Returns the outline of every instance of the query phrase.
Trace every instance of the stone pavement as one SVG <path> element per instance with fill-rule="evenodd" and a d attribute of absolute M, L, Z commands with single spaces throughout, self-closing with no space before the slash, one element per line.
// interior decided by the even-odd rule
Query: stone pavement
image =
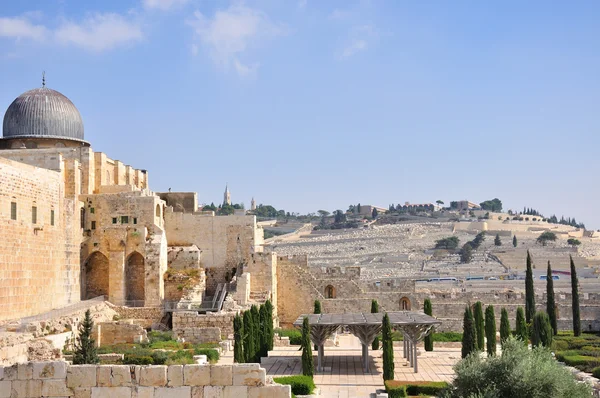
<path fill-rule="evenodd" d="M 360 358 L 361 350 L 358 339 L 350 335 L 340 335 L 339 339 L 340 343 L 338 347 L 325 347 L 325 372 L 315 374 L 314 380 L 321 392 L 321 397 L 327 398 L 334 397 L 367 397 L 378 389 L 384 388 L 382 377 L 382 351 L 370 352 L 372 373 L 366 375 L 362 370 Z M 461 358 L 460 348 L 447 348 L 438 346 L 431 352 L 426 352 L 420 346 L 418 355 L 419 372 L 415 374 L 402 355 L 402 347 L 395 347 L 395 380 L 451 381 L 453 374 L 452 366 Z M 267 375 L 272 377 L 301 374 L 301 353 L 298 346 L 290 347 L 276 347 L 274 351 L 269 352 L 269 358 L 263 358 L 261 365 L 267 370 Z M 314 359 L 316 361 L 316 352 Z"/>

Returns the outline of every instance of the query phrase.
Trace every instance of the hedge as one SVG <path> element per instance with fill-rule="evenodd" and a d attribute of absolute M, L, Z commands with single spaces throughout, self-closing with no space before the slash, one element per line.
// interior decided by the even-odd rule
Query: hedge
<path fill-rule="evenodd" d="M 443 382 L 417 381 L 404 381 L 390 380 L 385 382 L 386 391 L 388 392 L 388 397 L 392 398 L 397 397 L 415 396 L 419 395 L 434 396 L 439 394 L 443 390 L 449 387 L 449 383 Z"/>
<path fill-rule="evenodd" d="M 289 337 L 290 343 L 290 345 L 301 345 L 301 331 L 297 329 L 278 329 L 274 332 L 278 333 L 281 337 Z"/>
<path fill-rule="evenodd" d="M 585 372 L 592 372 L 592 370 L 600 365 L 600 358 L 598 357 L 587 356 L 579 355 L 565 355 L 562 352 L 556 353 L 556 358 L 560 361 L 564 362 L 566 365 L 576 367 L 576 368 Z"/>
<path fill-rule="evenodd" d="M 291 385 L 291 390 L 293 395 L 311 395 L 315 388 L 314 380 L 309 376 L 298 375 L 294 376 L 279 377 L 273 378 L 274 382 L 285 385 Z"/>

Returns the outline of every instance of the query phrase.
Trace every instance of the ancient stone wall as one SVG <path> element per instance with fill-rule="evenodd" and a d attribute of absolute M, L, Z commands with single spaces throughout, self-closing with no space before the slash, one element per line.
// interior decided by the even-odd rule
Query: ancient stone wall
<path fill-rule="evenodd" d="M 79 253 L 80 231 L 75 214 L 77 206 L 74 196 L 65 198 L 64 168 L 60 172 L 35 167 L 0 157 L 0 320 L 13 319 L 37 314 L 78 301 L 79 297 Z M 62 167 L 62 162 L 59 156 L 56 160 L 46 160 L 53 163 L 53 167 Z"/>
<path fill-rule="evenodd" d="M 233 319 L 235 315 L 233 312 L 229 313 L 199 314 L 193 311 L 178 311 L 173 313 L 173 332 L 175 336 L 184 335 L 185 332 L 190 333 L 189 329 L 218 328 L 221 330 L 221 339 L 227 339 L 229 335 L 233 334 Z"/>
<path fill-rule="evenodd" d="M 120 322 L 103 322 L 95 325 L 92 335 L 92 337 L 96 342 L 97 346 L 108 346 L 117 344 L 132 343 L 142 343 L 148 341 L 147 333 L 145 329 L 138 325 L 132 323 Z"/>
<path fill-rule="evenodd" d="M 192 213 L 198 211 L 198 201 L 196 192 L 164 192 L 160 193 L 156 193 L 160 198 L 166 202 L 167 206 L 172 207 L 174 212 L 181 212 Z"/>
<path fill-rule="evenodd" d="M 144 328 L 148 328 L 155 324 L 159 323 L 164 315 L 161 307 L 127 307 L 110 305 L 111 307 L 118 315 L 120 319 L 126 320 L 130 320 L 134 323 L 143 327 Z"/>
<path fill-rule="evenodd" d="M 277 293 L 278 285 L 277 280 L 277 257 L 275 253 L 255 253 L 251 255 L 251 259 L 248 263 L 244 264 L 243 273 L 248 273 L 251 275 L 250 280 L 250 297 L 259 297 L 267 299 L 271 299 L 275 310 L 277 309 Z"/>
<path fill-rule="evenodd" d="M 282 398 L 291 396 L 291 389 L 289 385 L 268 384 L 265 369 L 260 368 L 259 364 L 213 365 L 130 366 L 126 365 L 69 365 L 65 362 L 29 362 L 0 369 L 0 397 L 23 398 L 56 397 L 99 398 L 184 398 L 223 397 Z"/>
<path fill-rule="evenodd" d="M 185 342 L 190 342 L 195 344 L 212 343 L 216 343 L 221 341 L 221 329 L 218 327 L 213 327 L 199 328 L 194 327 L 188 328 L 178 329 L 176 334 L 177 338 L 183 338 Z"/>
<path fill-rule="evenodd" d="M 201 258 L 202 252 L 194 245 L 184 247 L 180 246 L 172 246 L 168 248 L 168 267 L 172 269 L 197 269 L 201 267 Z"/>

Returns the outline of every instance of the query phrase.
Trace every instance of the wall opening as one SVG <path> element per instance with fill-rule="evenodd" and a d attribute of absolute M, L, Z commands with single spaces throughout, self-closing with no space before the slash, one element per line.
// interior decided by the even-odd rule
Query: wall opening
<path fill-rule="evenodd" d="M 84 300 L 91 299 L 100 296 L 109 294 L 109 262 L 106 256 L 99 252 L 93 252 L 84 264 L 84 269 L 81 274 L 82 276 L 82 295 L 81 299 Z"/>
<path fill-rule="evenodd" d="M 403 311 L 410 311 L 411 309 L 411 303 L 408 297 L 402 297 L 400 300 L 400 309 Z"/>
<path fill-rule="evenodd" d="M 156 207 L 156 217 L 161 217 L 161 209 L 159 204 L 157 204 Z"/>
<path fill-rule="evenodd" d="M 332 285 L 328 285 L 325 289 L 325 298 L 330 299 L 332 299 L 336 298 L 336 290 Z"/>
<path fill-rule="evenodd" d="M 127 258 L 125 269 L 126 291 L 126 301 L 143 301 L 145 298 L 145 263 L 144 258 L 139 252 L 134 252 Z M 138 306 L 143 303 L 130 303 L 134 306 Z"/>

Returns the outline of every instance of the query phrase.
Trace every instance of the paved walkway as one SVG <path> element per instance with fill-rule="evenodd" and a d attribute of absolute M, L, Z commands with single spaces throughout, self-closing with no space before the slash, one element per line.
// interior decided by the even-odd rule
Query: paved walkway
<path fill-rule="evenodd" d="M 321 396 L 326 398 L 335 397 L 367 397 L 378 389 L 383 389 L 382 370 L 382 351 L 370 352 L 372 374 L 364 374 L 361 365 L 361 348 L 358 339 L 350 335 L 341 335 L 339 347 L 325 347 L 325 372 L 315 374 L 314 380 L 321 391 Z M 402 358 L 402 347 L 395 347 L 395 380 L 451 381 L 453 374 L 452 366 L 460 359 L 460 348 L 446 348 L 438 347 L 432 352 L 424 352 L 421 346 L 418 358 L 419 372 L 415 374 L 407 361 Z M 267 374 L 274 377 L 286 375 L 301 374 L 301 353 L 298 346 L 278 347 L 273 351 L 269 352 L 269 358 L 263 358 L 261 366 L 267 370 Z M 314 359 L 316 361 L 316 352 Z"/>

